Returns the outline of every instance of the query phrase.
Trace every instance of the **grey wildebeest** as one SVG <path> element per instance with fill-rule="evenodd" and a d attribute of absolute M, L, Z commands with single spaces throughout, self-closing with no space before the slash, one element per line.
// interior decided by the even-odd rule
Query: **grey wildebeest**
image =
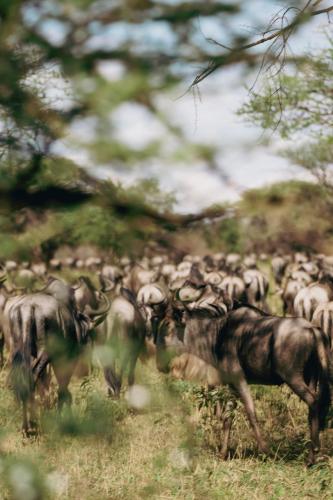
<path fill-rule="evenodd" d="M 28 435 L 36 432 L 34 392 L 37 381 L 42 378 L 47 366 L 51 364 L 58 383 L 58 401 L 60 409 L 64 402 L 70 403 L 71 397 L 68 386 L 76 364 L 81 345 L 85 342 L 88 333 L 98 322 L 102 321 L 109 307 L 107 301 L 89 317 L 79 312 L 74 305 L 74 296 L 73 289 L 58 279 L 50 278 L 45 288 L 40 292 L 9 298 L 6 302 L 3 312 L 3 324 L 5 339 L 10 355 L 10 372 L 9 377 L 10 383 L 18 399 L 23 405 L 23 431 Z"/>
<path fill-rule="evenodd" d="M 233 299 L 244 301 L 246 300 L 246 296 L 245 285 L 244 281 L 238 276 L 234 275 L 229 275 L 224 278 L 219 286 L 230 300 L 235 300 Z"/>
<path fill-rule="evenodd" d="M 314 312 L 319 305 L 327 303 L 333 300 L 333 282 L 331 278 L 325 277 L 320 280 L 319 282 L 313 283 L 306 287 L 301 289 L 297 294 L 294 300 L 294 309 L 295 315 L 306 318 L 307 320 L 311 321 L 313 317 Z"/>
<path fill-rule="evenodd" d="M 9 292 L 4 284 L 6 280 L 6 276 L 4 275 L 0 277 L 0 319 L 6 302 L 10 296 Z M 3 328 L 1 320 L 0 322 L 0 368 L 2 368 L 4 364 L 4 348 L 5 342 Z"/>
<path fill-rule="evenodd" d="M 269 287 L 269 282 L 266 276 L 259 270 L 255 268 L 245 270 L 243 274 L 243 278 L 246 288 L 246 295 L 248 303 L 256 306 L 261 307 L 266 310 L 267 308 L 266 299 Z"/>
<path fill-rule="evenodd" d="M 127 373 L 129 385 L 133 385 L 137 360 L 145 345 L 146 326 L 142 313 L 136 301 L 135 295 L 129 290 L 121 287 L 121 295 L 115 295 L 111 290 L 111 306 L 105 320 L 96 330 L 96 342 L 102 350 L 105 349 L 101 354 L 100 359 L 103 368 L 109 396 L 119 397 L 124 374 Z"/>
<path fill-rule="evenodd" d="M 333 342 L 333 301 L 318 305 L 313 314 L 312 320 L 313 324 L 319 326 L 327 336 L 329 340 L 331 348 L 332 350 Z"/>
<path fill-rule="evenodd" d="M 309 464 L 314 464 L 320 448 L 319 431 L 323 429 L 330 402 L 330 386 L 333 381 L 333 370 L 328 341 L 324 333 L 303 318 L 284 318 L 267 315 L 253 306 L 240 305 L 227 313 L 225 317 L 213 320 L 196 313 L 195 309 L 191 312 L 187 312 L 188 317 L 186 322 L 183 343 L 170 331 L 160 328 L 157 337 L 157 348 L 159 363 L 161 363 L 161 352 L 170 350 L 178 354 L 189 353 L 199 358 L 216 369 L 221 383 L 227 383 L 241 400 L 252 428 L 260 451 L 267 454 L 267 448 L 260 431 L 257 420 L 254 403 L 248 384 L 279 385 L 286 384 L 308 405 L 311 446 L 309 457 Z M 229 421 L 223 445 L 224 456 L 227 455 L 229 435 L 231 424 Z"/>
<path fill-rule="evenodd" d="M 280 256 L 276 256 L 272 258 L 271 263 L 272 270 L 274 277 L 275 280 L 278 285 L 281 285 L 283 278 L 285 270 L 288 264 L 288 260 L 287 259 Z"/>
<path fill-rule="evenodd" d="M 286 283 L 282 293 L 283 311 L 284 315 L 294 315 L 294 301 L 297 294 L 301 289 L 305 287 L 303 283 L 297 280 L 289 279 Z"/>

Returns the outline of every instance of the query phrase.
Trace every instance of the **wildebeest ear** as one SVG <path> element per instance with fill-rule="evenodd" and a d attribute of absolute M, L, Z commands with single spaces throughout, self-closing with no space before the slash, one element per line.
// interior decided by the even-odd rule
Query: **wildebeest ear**
<path fill-rule="evenodd" d="M 122 296 L 123 297 L 127 300 L 134 305 L 136 305 L 136 298 L 134 293 L 130 290 L 126 288 L 122 287 L 121 286 L 120 292 Z"/>

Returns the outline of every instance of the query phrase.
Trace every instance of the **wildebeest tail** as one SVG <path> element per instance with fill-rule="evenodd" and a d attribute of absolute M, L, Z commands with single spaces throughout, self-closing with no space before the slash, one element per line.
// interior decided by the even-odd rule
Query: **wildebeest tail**
<path fill-rule="evenodd" d="M 328 338 L 326 336 L 320 328 L 313 328 L 314 335 L 316 340 L 316 352 L 319 365 L 319 399 L 318 403 L 319 415 L 319 422 L 320 430 L 324 429 L 328 412 L 332 399 L 333 377 L 333 368 L 332 355 L 330 350 Z"/>
<path fill-rule="evenodd" d="M 31 350 L 32 344 L 31 333 L 34 321 L 34 313 L 33 308 L 29 309 L 30 314 L 25 314 L 20 307 L 14 307 L 10 315 L 15 349 L 12 357 L 11 368 L 9 374 L 9 382 L 17 399 L 24 402 L 28 400 L 34 388 L 34 383 L 31 362 Z"/>
<path fill-rule="evenodd" d="M 316 313 L 313 319 L 315 324 L 320 327 L 327 336 L 331 345 L 331 341 L 332 343 L 331 335 L 333 324 L 333 311 L 325 309 L 320 310 L 317 314 Z"/>

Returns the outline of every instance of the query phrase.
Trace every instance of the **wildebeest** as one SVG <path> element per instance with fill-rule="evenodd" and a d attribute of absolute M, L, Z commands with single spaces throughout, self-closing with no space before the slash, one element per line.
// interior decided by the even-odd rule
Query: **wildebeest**
<path fill-rule="evenodd" d="M 284 258 L 280 256 L 274 256 L 271 261 L 272 271 L 276 282 L 279 286 L 282 282 L 283 278 L 285 269 L 286 269 L 288 263 L 287 259 Z"/>
<path fill-rule="evenodd" d="M 323 429 L 330 402 L 330 385 L 333 381 L 333 370 L 328 341 L 324 333 L 303 318 L 283 318 L 267 315 L 252 306 L 238 305 L 223 318 L 213 320 L 190 313 L 186 323 L 183 342 L 181 346 L 179 339 L 168 339 L 170 349 L 181 354 L 188 352 L 216 368 L 220 377 L 220 382 L 228 384 L 236 393 L 243 403 L 260 451 L 267 454 L 267 448 L 259 429 L 253 400 L 248 384 L 280 385 L 286 384 L 308 405 L 311 446 L 309 457 L 309 464 L 313 464 L 320 449 L 319 431 Z M 158 351 L 168 350 L 165 340 L 166 333 L 163 328 L 159 330 L 157 341 Z M 224 442 L 223 450 L 228 450 L 228 443 Z M 229 440 L 229 433 L 225 438 Z"/>
<path fill-rule="evenodd" d="M 135 265 L 132 269 L 127 277 L 123 281 L 125 287 L 130 290 L 135 294 L 137 294 L 138 290 L 144 285 L 156 282 L 158 279 L 158 271 L 154 270 L 150 270 L 145 268 L 140 265 Z"/>
<path fill-rule="evenodd" d="M 229 299 L 234 300 L 232 299 L 242 300 L 246 301 L 245 285 L 244 281 L 239 277 L 235 275 L 229 275 L 224 278 L 219 286 L 224 292 Z"/>
<path fill-rule="evenodd" d="M 297 294 L 301 289 L 306 286 L 301 282 L 293 279 L 289 279 L 286 283 L 284 288 L 282 292 L 283 310 L 284 315 L 294 315 L 294 301 Z"/>
<path fill-rule="evenodd" d="M 312 322 L 316 325 L 320 327 L 327 336 L 329 340 L 332 349 L 333 343 L 333 302 L 327 302 L 329 303 L 320 304 L 315 310 L 312 318 Z"/>
<path fill-rule="evenodd" d="M 109 395 L 114 397 L 118 397 L 121 389 L 123 376 L 127 372 L 129 385 L 134 385 L 134 380 L 135 368 L 138 357 L 144 349 L 144 345 L 146 332 L 146 324 L 136 300 L 135 295 L 130 291 L 121 287 L 121 295 L 113 296 L 111 306 L 105 320 L 97 329 L 97 335 L 96 342 L 102 347 L 106 348 L 107 356 L 101 356 L 106 359 L 101 360 L 103 367 Z"/>
<path fill-rule="evenodd" d="M 294 309 L 295 315 L 303 317 L 310 321 L 311 321 L 315 310 L 320 304 L 323 304 L 333 300 L 333 284 L 331 278 L 323 278 L 320 282 L 313 283 L 306 287 L 301 289 L 297 294 L 294 301 Z"/>
<path fill-rule="evenodd" d="M 51 278 L 43 291 L 10 298 L 6 301 L 3 312 L 3 324 L 6 344 L 10 354 L 10 382 L 17 397 L 23 406 L 23 431 L 28 435 L 36 431 L 34 404 L 34 391 L 36 383 L 43 375 L 48 364 L 51 364 L 59 386 L 58 393 L 59 408 L 66 402 L 71 402 L 71 397 L 68 387 L 77 359 L 81 346 L 87 338 L 87 334 L 97 323 L 103 319 L 110 305 L 107 301 L 89 317 L 79 312 L 74 305 L 74 296 L 73 289 L 58 279 Z"/>
<path fill-rule="evenodd" d="M 83 276 L 78 277 L 78 284 L 73 287 L 74 291 L 74 298 L 76 306 L 80 312 L 84 312 L 88 305 L 92 309 L 97 309 L 98 305 L 98 295 L 96 290 L 91 281 L 89 277 Z"/>
<path fill-rule="evenodd" d="M 6 302 L 10 296 L 10 294 L 3 283 L 6 281 L 6 276 L 4 275 L 0 277 L 0 319 L 1 317 L 1 313 L 2 313 Z M 5 342 L 3 329 L 1 320 L 0 323 L 0 368 L 2 368 L 4 364 L 4 346 Z"/>
<path fill-rule="evenodd" d="M 267 295 L 269 287 L 269 283 L 267 278 L 260 270 L 256 269 L 247 269 L 243 274 L 243 278 L 246 288 L 246 292 L 247 302 L 250 304 L 267 309 L 266 300 Z"/>

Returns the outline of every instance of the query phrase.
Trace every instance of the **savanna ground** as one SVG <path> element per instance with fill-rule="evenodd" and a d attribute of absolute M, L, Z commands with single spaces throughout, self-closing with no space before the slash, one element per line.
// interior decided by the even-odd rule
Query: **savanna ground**
<path fill-rule="evenodd" d="M 230 460 L 222 461 L 219 457 L 217 444 L 220 433 L 218 423 L 207 409 L 199 414 L 197 407 L 198 400 L 205 401 L 196 388 L 185 382 L 171 380 L 156 371 L 153 359 L 144 363 L 139 361 L 137 371 L 137 383 L 146 387 L 150 395 L 150 401 L 140 410 L 131 409 L 123 396 L 117 403 L 106 397 L 105 383 L 97 367 L 89 377 L 73 379 L 71 386 L 73 397 L 73 410 L 59 418 L 55 409 L 46 411 L 42 420 L 42 433 L 36 440 L 23 439 L 20 432 L 21 416 L 11 392 L 6 388 L 7 370 L 0 372 L 0 443 L 1 499 L 11 498 L 28 500 L 50 498 L 73 499 L 218 499 L 333 498 L 333 429 L 327 429 L 322 435 L 323 452 L 328 460 L 308 470 L 305 466 L 308 445 L 307 408 L 286 388 L 253 387 L 259 420 L 271 450 L 271 456 L 266 458 L 259 456 L 241 404 L 236 409 Z M 271 293 L 270 304 L 275 311 L 279 310 L 277 294 Z"/>

